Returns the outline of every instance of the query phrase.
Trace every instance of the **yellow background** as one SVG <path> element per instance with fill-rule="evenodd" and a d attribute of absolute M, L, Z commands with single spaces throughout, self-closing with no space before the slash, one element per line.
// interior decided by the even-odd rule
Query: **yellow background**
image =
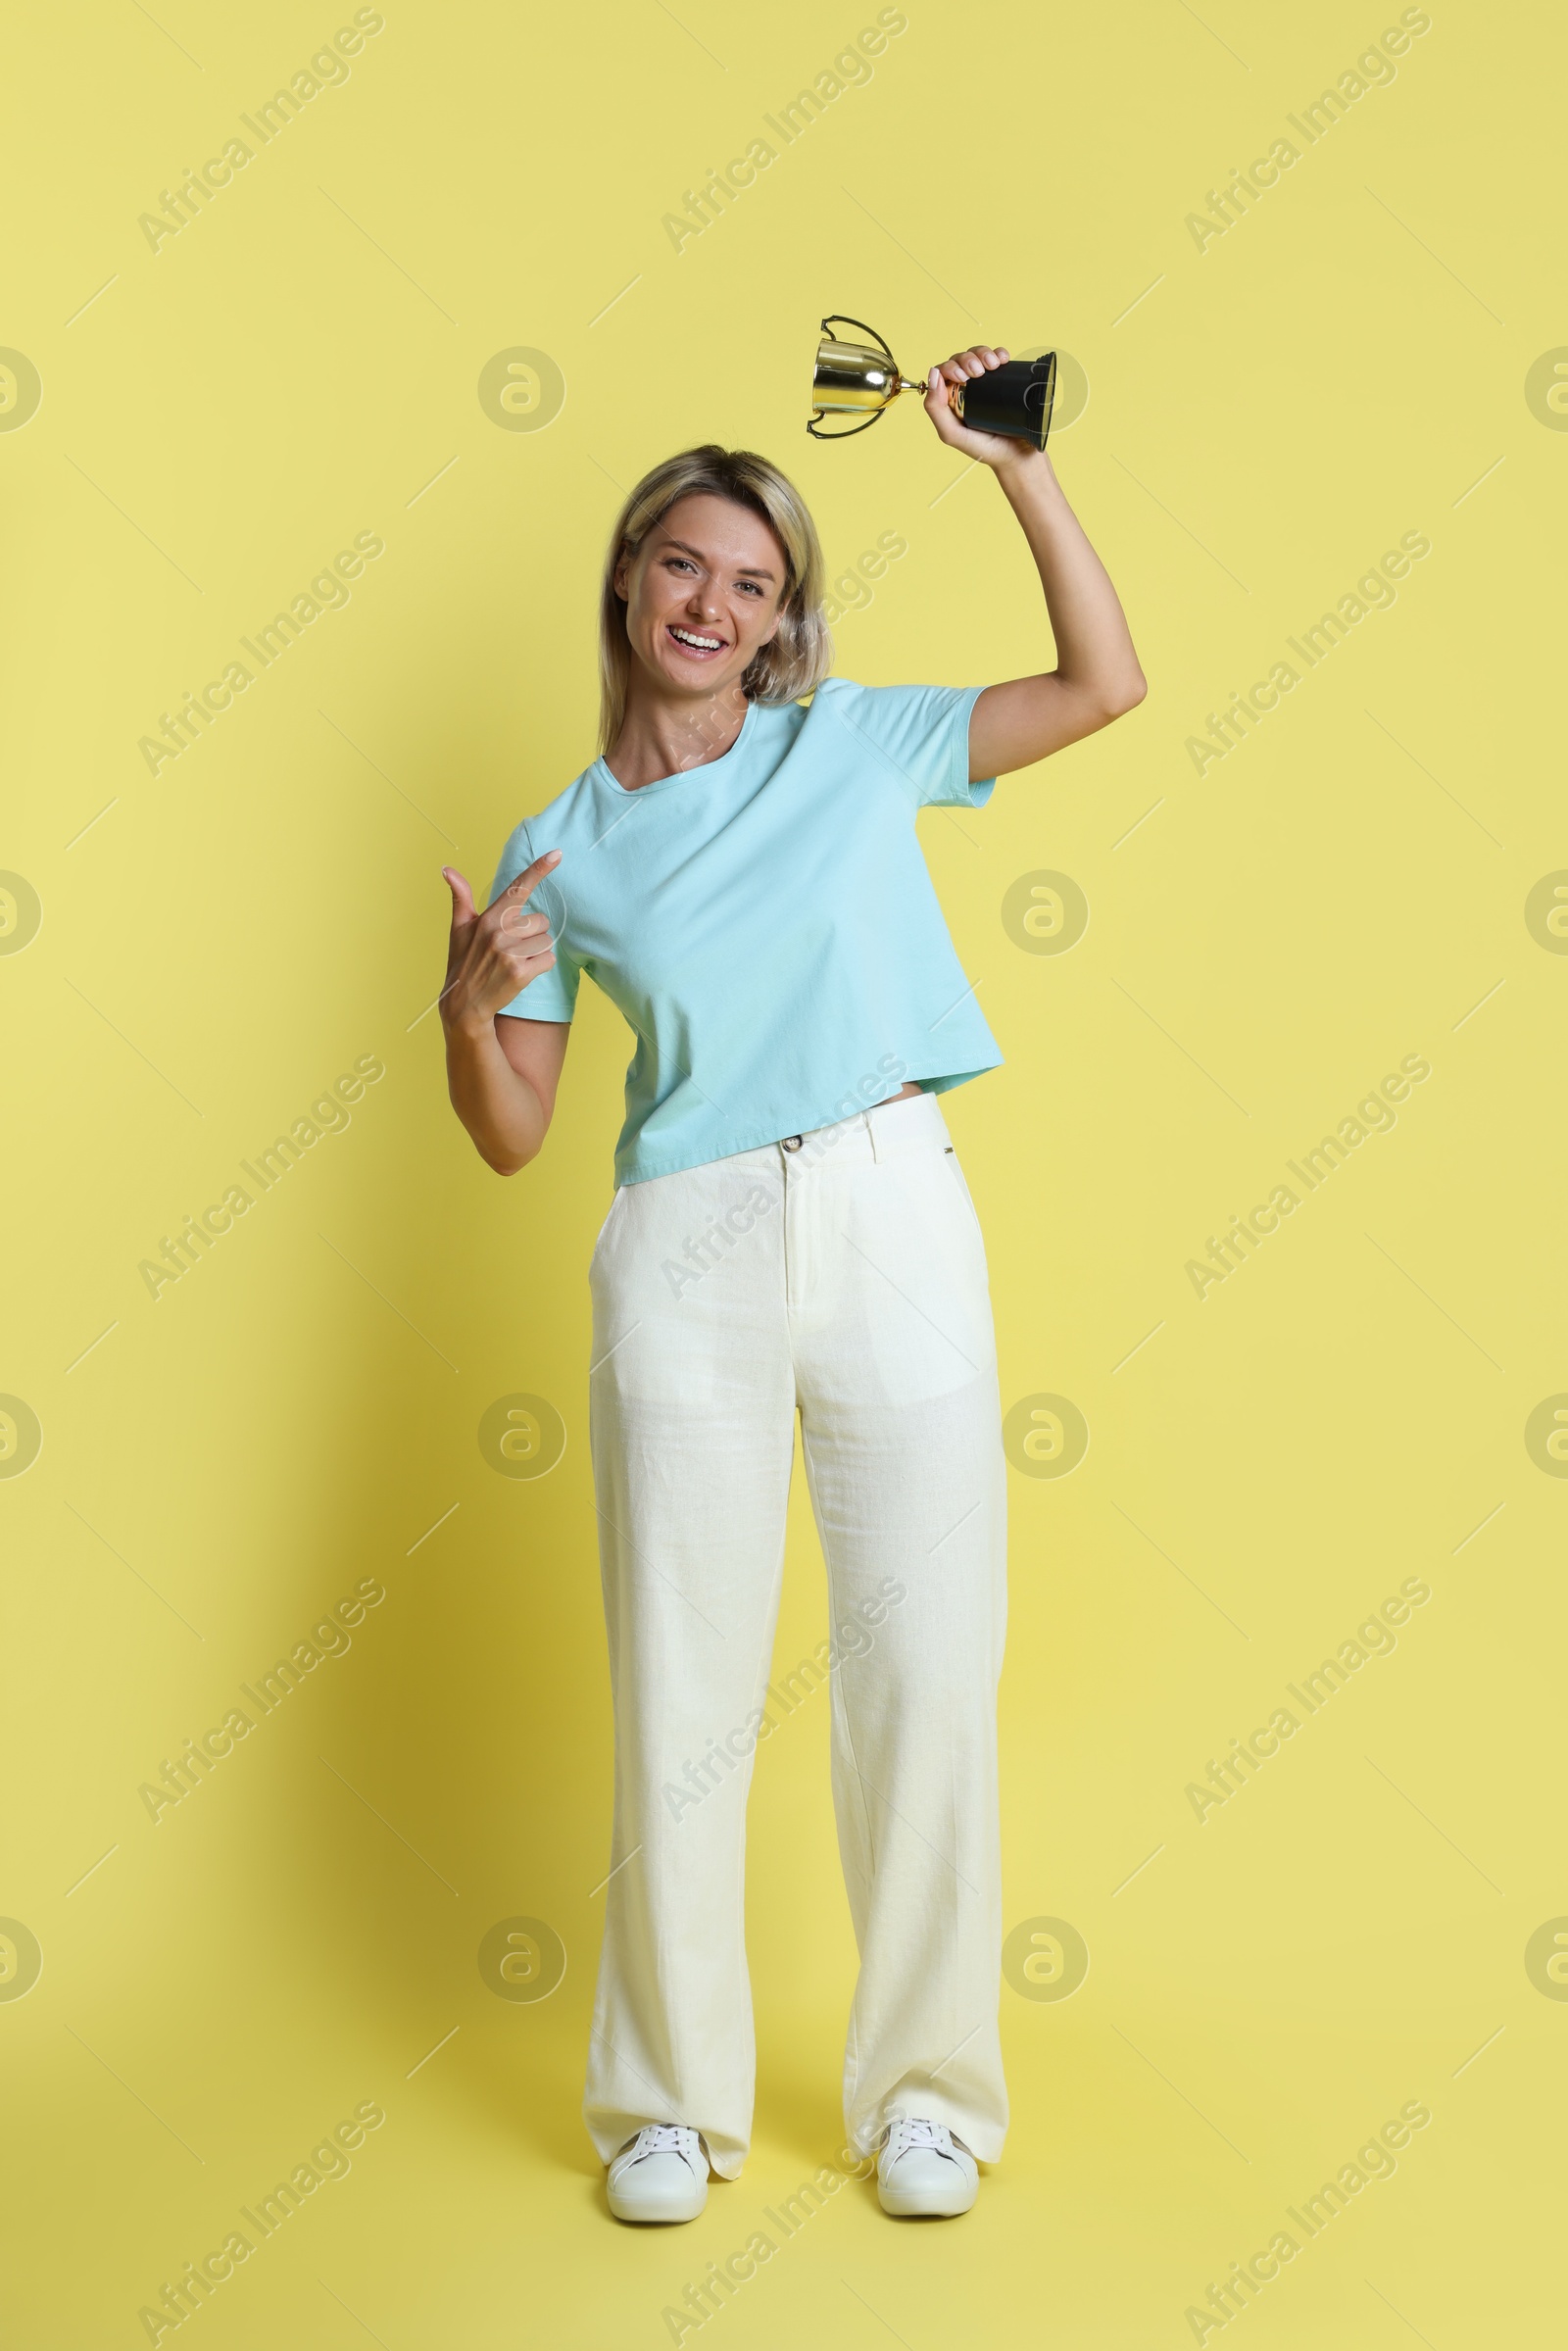
<path fill-rule="evenodd" d="M 1411 2099 L 1432 2123 L 1224 2331 L 1261 2347 L 1521 2341 L 1557 2310 L 1566 2007 L 1526 1974 L 1528 1938 L 1566 1911 L 1560 1771 L 1563 1485 L 1526 1452 L 1526 1417 L 1568 1384 L 1561 1312 L 1561 959 L 1526 928 L 1526 894 L 1565 864 L 1553 581 L 1568 444 L 1526 401 L 1526 371 L 1562 343 L 1559 15 L 1434 3 L 1431 28 L 1243 220 L 1200 253 L 1184 222 L 1398 15 L 1155 3 L 1072 13 L 909 0 L 906 28 L 714 224 L 676 253 L 661 220 L 876 16 L 831 3 L 546 10 L 395 0 L 352 69 L 156 255 L 136 222 L 334 31 L 330 11 L 161 1 L 13 27 L 6 157 L 14 233 L 1 339 L 39 369 L 42 406 L 0 443 L 7 524 L 4 865 L 38 892 L 43 927 L 0 967 L 10 1051 L 5 1389 L 39 1416 L 42 1453 L 0 1491 L 8 1563 L 4 1912 L 38 1938 L 42 1976 L 0 2009 L 6 2086 L 7 2340 L 21 2351 L 105 2351 L 146 2339 L 136 2314 L 365 2099 L 386 2124 L 188 2324 L 218 2347 L 655 2346 L 664 2307 L 833 2153 L 853 1947 L 836 1872 L 820 1700 L 763 1748 L 753 1801 L 750 1930 L 760 2046 L 756 2152 L 688 2231 L 615 2229 L 576 2113 L 610 1839 L 608 1700 L 585 1438 L 586 1260 L 606 1206 L 626 1035 L 589 989 L 544 1159 L 501 1184 L 447 1110 L 436 1018 L 450 857 L 484 893 L 502 839 L 592 755 L 595 578 L 621 485 L 694 438 L 757 446 L 792 470 L 839 574 L 888 530 L 909 548 L 837 631 L 840 669 L 869 682 L 998 679 L 1050 659 L 1037 585 L 1003 500 L 904 404 L 852 451 L 807 441 L 802 389 L 820 313 L 868 318 L 914 368 L 979 336 L 1074 354 L 1090 404 L 1054 445 L 1059 474 L 1123 595 L 1152 690 L 1134 717 L 922 833 L 958 948 L 1007 1064 L 945 1102 L 990 1242 L 1004 1400 L 1064 1395 L 1092 1432 L 1071 1476 L 1010 1476 L 1012 1625 L 1002 1699 L 1007 1923 L 1065 1918 L 1092 1957 L 1070 1999 L 1002 1998 L 1015 2127 L 972 2217 L 950 2229 L 895 2228 L 849 2185 L 703 2331 L 729 2345 L 998 2342 L 1148 2351 L 1194 2340 L 1184 2313 Z M 1409 1053 L 1433 1075 L 1242 1270 L 1199 1301 L 1183 1266 Z M 363 529 L 386 554 L 179 759 L 150 776 L 136 742 Z M 1184 742 L 1409 529 L 1433 552 L 1241 748 L 1198 777 Z M 136 1266 L 363 1053 L 386 1076 L 195 1269 L 152 1300 Z M 1433 1598 L 1246 1789 L 1200 1824 L 1184 1789 L 1411 1575 Z M 155 1826 L 137 1790 L 366 1576 L 387 1598 L 283 1706 Z M 554 1403 L 568 1445 L 545 1479 L 496 1476 L 475 1438 L 485 1408 L 514 1391 Z M 484 1933 L 516 1914 L 549 1922 L 569 1961 L 550 1999 L 496 1998 L 475 1963 Z M 567 396 L 546 430 L 502 431 L 476 396 L 485 363 L 515 345 L 551 355 Z M 1092 912 L 1070 953 L 1021 953 L 1000 917 L 1007 889 L 1042 868 L 1071 875 Z M 786 1669 L 825 1632 L 820 1566 L 798 1484 L 778 1660 Z"/>

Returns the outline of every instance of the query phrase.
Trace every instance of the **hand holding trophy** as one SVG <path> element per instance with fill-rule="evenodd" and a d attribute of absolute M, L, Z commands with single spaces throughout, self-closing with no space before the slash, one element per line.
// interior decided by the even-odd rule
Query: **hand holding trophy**
<path fill-rule="evenodd" d="M 1005 463 L 1007 451 L 984 446 L 987 441 L 1019 441 L 1043 452 L 1049 432 L 1055 379 L 1055 353 L 1031 361 L 1010 361 L 1005 350 L 978 345 L 933 368 L 925 388 L 902 375 L 888 346 L 873 329 L 839 314 L 822 318 L 812 383 L 812 413 L 806 429 L 814 437 L 825 440 L 850 437 L 873 424 L 901 392 L 925 390 L 925 407 L 942 438 L 983 464 Z M 824 417 L 831 415 L 858 416 L 861 420 L 832 432 L 820 429 Z M 866 343 L 836 340 L 831 330 L 842 323 L 856 327 Z"/>

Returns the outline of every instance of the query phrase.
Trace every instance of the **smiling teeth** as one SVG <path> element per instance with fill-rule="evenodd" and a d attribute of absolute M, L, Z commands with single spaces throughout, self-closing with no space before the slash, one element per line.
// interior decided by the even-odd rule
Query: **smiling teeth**
<path fill-rule="evenodd" d="M 704 650 L 721 650 L 721 640 L 697 635 L 671 624 L 671 633 L 680 641 Z"/>

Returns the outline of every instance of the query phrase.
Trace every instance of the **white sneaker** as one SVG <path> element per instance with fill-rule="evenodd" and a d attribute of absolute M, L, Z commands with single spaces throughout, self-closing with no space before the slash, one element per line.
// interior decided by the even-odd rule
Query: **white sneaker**
<path fill-rule="evenodd" d="M 951 2133 L 946 2126 L 921 2118 L 901 2118 L 891 2125 L 878 2159 L 878 2195 L 883 2211 L 896 2217 L 956 2217 L 968 2211 L 976 2202 L 979 2173 L 974 2158 Z"/>
<path fill-rule="evenodd" d="M 693 2220 L 705 2209 L 708 2193 L 709 2162 L 697 2131 L 683 2126 L 646 2126 L 613 2159 L 609 2169 L 608 2189 L 610 2212 L 618 2220 L 641 2223 L 681 2223 Z"/>

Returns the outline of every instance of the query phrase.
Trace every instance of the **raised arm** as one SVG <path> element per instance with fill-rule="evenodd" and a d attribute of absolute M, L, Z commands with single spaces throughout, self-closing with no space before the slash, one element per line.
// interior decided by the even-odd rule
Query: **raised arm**
<path fill-rule="evenodd" d="M 964 427 L 948 407 L 948 389 L 1006 363 L 1007 350 L 976 345 L 931 369 L 924 406 L 940 438 L 994 471 L 1024 532 L 1040 576 L 1057 658 L 1055 669 L 989 686 L 974 705 L 970 725 L 970 780 L 986 778 L 1024 767 L 1102 727 L 1141 703 L 1148 689 L 1118 598 L 1106 572 L 1068 505 L 1047 454 L 1020 441 Z"/>

